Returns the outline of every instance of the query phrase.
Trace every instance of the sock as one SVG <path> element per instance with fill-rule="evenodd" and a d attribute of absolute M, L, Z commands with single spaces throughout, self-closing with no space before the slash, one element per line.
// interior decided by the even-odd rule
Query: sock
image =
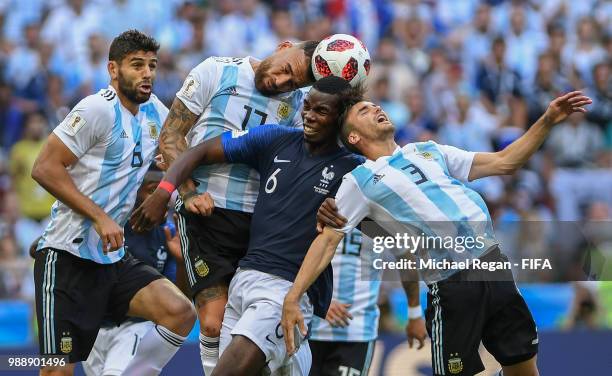
<path fill-rule="evenodd" d="M 495 376 L 503 376 L 503 370 L 500 370 L 499 372 L 494 375 Z"/>
<path fill-rule="evenodd" d="M 205 376 L 211 375 L 212 371 L 215 367 L 217 363 L 219 356 L 219 341 L 220 337 L 210 337 L 203 335 L 205 334 L 199 333 L 200 350 L 201 360 Z"/>
<path fill-rule="evenodd" d="M 123 374 L 125 376 L 155 376 L 159 374 L 168 361 L 173 357 L 185 340 L 186 338 L 179 335 L 160 325 L 155 325 L 152 329 L 148 331 L 139 344 L 135 355 L 126 368 Z"/>

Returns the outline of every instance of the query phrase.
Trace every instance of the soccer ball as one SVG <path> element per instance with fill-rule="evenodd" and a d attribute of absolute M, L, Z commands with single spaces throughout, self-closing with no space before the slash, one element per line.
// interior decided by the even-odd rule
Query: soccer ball
<path fill-rule="evenodd" d="M 353 86 L 365 82 L 370 70 L 371 62 L 369 53 L 363 42 L 353 36 L 345 34 L 334 34 L 324 39 L 319 43 L 312 56 L 312 69 L 316 80 L 332 75 L 344 78 Z"/>

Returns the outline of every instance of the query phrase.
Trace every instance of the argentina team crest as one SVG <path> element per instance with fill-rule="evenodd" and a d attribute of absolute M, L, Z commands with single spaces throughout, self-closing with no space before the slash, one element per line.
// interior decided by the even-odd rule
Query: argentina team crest
<path fill-rule="evenodd" d="M 450 354 L 451 358 L 449 358 L 448 363 L 448 369 L 451 374 L 456 374 L 460 373 L 463 369 L 463 365 L 462 361 L 460 357 L 458 357 L 458 353 L 453 353 L 455 354 Z"/>
<path fill-rule="evenodd" d="M 429 152 L 423 152 L 416 154 L 423 158 L 427 160 L 431 160 L 433 159 L 433 155 Z"/>
<path fill-rule="evenodd" d="M 291 110 L 291 106 L 288 104 L 284 102 L 280 102 L 280 103 L 277 110 L 277 115 L 280 120 L 285 120 L 289 117 Z"/>
<path fill-rule="evenodd" d="M 69 336 L 69 333 L 62 333 L 63 336 L 60 341 L 60 349 L 63 353 L 67 354 L 71 352 L 73 347 L 72 344 L 72 337 Z"/>
<path fill-rule="evenodd" d="M 195 262 L 194 266 L 197 273 L 200 277 L 205 277 L 209 272 L 209 268 L 207 264 L 203 260 L 199 259 Z"/>
<path fill-rule="evenodd" d="M 159 133 L 157 128 L 157 124 L 155 122 L 151 121 L 149 121 L 148 123 L 150 138 L 157 141 L 159 137 Z"/>

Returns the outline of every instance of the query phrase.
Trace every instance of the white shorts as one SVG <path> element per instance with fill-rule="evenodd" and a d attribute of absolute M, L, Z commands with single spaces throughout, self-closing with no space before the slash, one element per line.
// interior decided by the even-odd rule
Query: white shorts
<path fill-rule="evenodd" d="M 104 327 L 100 329 L 93 347 L 87 359 L 82 365 L 87 376 L 120 376 L 134 356 L 138 345 L 144 336 L 154 325 L 152 321 L 138 322 L 127 321 L 119 326 L 110 328 Z"/>
<path fill-rule="evenodd" d="M 259 347 L 266 356 L 267 371 L 271 374 L 309 375 L 312 359 L 308 342 L 298 335 L 299 350 L 293 357 L 287 357 L 282 327 L 280 322 L 282 313 L 282 306 L 286 294 L 292 286 L 291 282 L 273 275 L 250 269 L 238 269 L 229 286 L 228 298 L 221 331 L 220 344 L 220 357 L 229 344 L 233 336 L 240 335 L 247 337 Z M 311 321 L 313 313 L 313 308 L 306 293 L 300 302 L 300 305 L 307 327 Z"/>

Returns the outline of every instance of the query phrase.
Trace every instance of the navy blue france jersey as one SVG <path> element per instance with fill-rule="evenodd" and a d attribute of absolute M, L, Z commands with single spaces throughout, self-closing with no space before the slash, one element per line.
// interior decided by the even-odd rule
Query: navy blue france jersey
<path fill-rule="evenodd" d="M 156 226 L 150 231 L 142 233 L 137 233 L 132 230 L 129 224 L 124 227 L 125 243 L 126 251 L 130 252 L 135 258 L 143 262 L 156 269 L 171 281 L 175 281 L 176 277 L 176 262 L 172 256 L 168 253 L 165 234 L 162 226 Z"/>
<path fill-rule="evenodd" d="M 303 130 L 286 128 L 273 125 L 267 125 L 241 132 L 225 132 L 222 137 L 222 144 L 227 162 L 248 164 L 258 171 L 260 175 L 259 193 L 252 216 L 249 247 L 246 255 L 239 263 L 240 267 L 253 269 L 278 276 L 289 281 L 293 282 L 311 244 L 317 235 L 316 226 L 316 213 L 325 198 L 334 196 L 344 175 L 363 162 L 361 158 L 340 147 L 325 155 L 310 156 L 304 141 Z M 331 300 L 333 284 L 332 270 L 330 265 L 307 291 L 316 315 L 324 318 Z"/>

